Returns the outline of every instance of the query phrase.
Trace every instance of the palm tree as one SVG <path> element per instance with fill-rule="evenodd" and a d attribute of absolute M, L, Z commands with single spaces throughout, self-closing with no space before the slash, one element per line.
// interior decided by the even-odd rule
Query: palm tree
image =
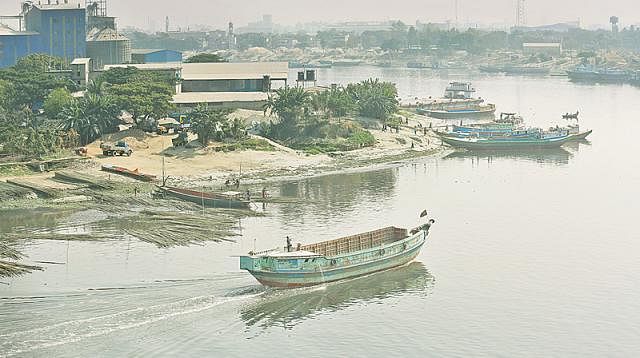
<path fill-rule="evenodd" d="M 62 110 L 62 116 L 64 119 L 63 129 L 68 131 L 73 129 L 80 134 L 80 141 L 82 145 L 88 144 L 104 134 L 114 130 L 118 112 L 108 98 L 91 94 L 90 94 L 79 100 L 73 101 L 66 107 Z"/>
<path fill-rule="evenodd" d="M 311 98 L 310 94 L 300 87 L 287 87 L 276 90 L 274 95 L 270 95 L 267 102 L 263 107 L 265 116 L 268 111 L 278 116 L 280 123 L 276 130 L 276 136 L 280 137 L 283 135 L 292 135 L 296 127 L 304 117 L 308 114 L 311 103 Z"/>

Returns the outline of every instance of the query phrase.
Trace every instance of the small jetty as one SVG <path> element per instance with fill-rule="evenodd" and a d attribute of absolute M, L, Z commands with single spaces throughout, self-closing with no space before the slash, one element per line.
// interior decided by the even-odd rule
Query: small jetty
<path fill-rule="evenodd" d="M 394 227 L 389 227 L 342 238 L 305 245 L 299 245 L 294 249 L 288 241 L 288 246 L 282 249 L 270 250 L 259 253 L 250 252 L 248 256 L 240 256 L 240 268 L 248 271 L 264 286 L 289 288 L 315 285 L 365 275 L 403 265 L 409 263 L 418 255 L 428 236 L 430 227 L 435 221 L 430 219 L 428 222 L 411 230 Z"/>
<path fill-rule="evenodd" d="M 126 168 L 108 164 L 104 164 L 101 168 L 103 171 L 117 174 L 130 177 L 142 181 L 147 182 L 151 182 L 156 180 L 156 176 L 154 175 L 141 173 L 138 169 L 131 170 Z"/>

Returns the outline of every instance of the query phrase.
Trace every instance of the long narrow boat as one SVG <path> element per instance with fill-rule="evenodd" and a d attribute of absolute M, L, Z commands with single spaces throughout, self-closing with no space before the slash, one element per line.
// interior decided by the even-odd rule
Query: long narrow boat
<path fill-rule="evenodd" d="M 455 119 L 466 118 L 466 119 L 492 116 L 496 110 L 495 105 L 491 104 L 481 105 L 474 108 L 469 108 L 457 109 L 453 108 L 449 109 L 431 110 L 425 110 L 424 113 L 430 117 L 440 119 Z"/>
<path fill-rule="evenodd" d="M 117 166 L 108 164 L 104 164 L 101 168 L 102 171 L 118 174 L 130 177 L 139 180 L 147 182 L 151 182 L 156 180 L 156 176 L 149 174 L 145 174 L 136 169 L 133 170 L 122 167 Z"/>
<path fill-rule="evenodd" d="M 465 137 L 458 137 L 452 136 L 447 133 L 438 133 L 442 141 L 450 145 L 455 147 L 473 150 L 479 150 L 520 149 L 524 149 L 549 148 L 560 147 L 570 139 L 568 134 L 553 136 L 542 134 L 538 136 L 507 136 L 485 137 L 475 137 L 471 136 Z"/>
<path fill-rule="evenodd" d="M 406 229 L 390 227 L 328 241 L 302 246 L 296 251 L 290 251 L 284 250 L 276 252 L 251 253 L 247 256 L 240 256 L 240 268 L 249 271 L 262 285 L 274 287 L 298 287 L 315 285 L 364 275 L 403 265 L 412 261 L 419 253 L 429 234 L 429 228 L 434 221 L 430 219 L 428 223 L 414 229 L 410 232 Z"/>
<path fill-rule="evenodd" d="M 250 201 L 242 199 L 242 193 L 236 192 L 225 192 L 221 193 L 211 192 L 204 192 L 192 190 L 173 187 L 161 186 L 157 186 L 161 191 L 166 194 L 180 199 L 202 205 L 211 208 L 225 208 L 248 209 L 250 206 Z"/>

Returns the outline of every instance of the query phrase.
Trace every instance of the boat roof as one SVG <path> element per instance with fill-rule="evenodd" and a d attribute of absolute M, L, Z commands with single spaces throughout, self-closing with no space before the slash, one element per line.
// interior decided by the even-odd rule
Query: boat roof
<path fill-rule="evenodd" d="M 299 258 L 314 257 L 318 257 L 322 256 L 318 254 L 313 252 L 301 250 L 302 251 L 280 252 L 276 252 L 268 253 L 260 256 L 266 257 L 285 258 Z"/>

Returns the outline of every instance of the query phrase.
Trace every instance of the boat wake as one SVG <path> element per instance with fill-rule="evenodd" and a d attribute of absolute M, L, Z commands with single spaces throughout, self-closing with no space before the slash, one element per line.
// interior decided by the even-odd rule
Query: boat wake
<path fill-rule="evenodd" d="M 90 338 L 103 336 L 122 331 L 141 327 L 187 315 L 191 315 L 213 309 L 221 305 L 253 298 L 264 293 L 255 289 L 248 289 L 243 293 L 237 292 L 231 295 L 205 295 L 187 298 L 164 303 L 122 310 L 104 315 L 69 320 L 59 323 L 47 324 L 41 327 L 8 333 L 0 334 L 0 356 L 7 356 L 23 355 L 41 350 L 79 342 Z M 98 305 L 106 297 L 94 297 L 92 305 Z"/>

